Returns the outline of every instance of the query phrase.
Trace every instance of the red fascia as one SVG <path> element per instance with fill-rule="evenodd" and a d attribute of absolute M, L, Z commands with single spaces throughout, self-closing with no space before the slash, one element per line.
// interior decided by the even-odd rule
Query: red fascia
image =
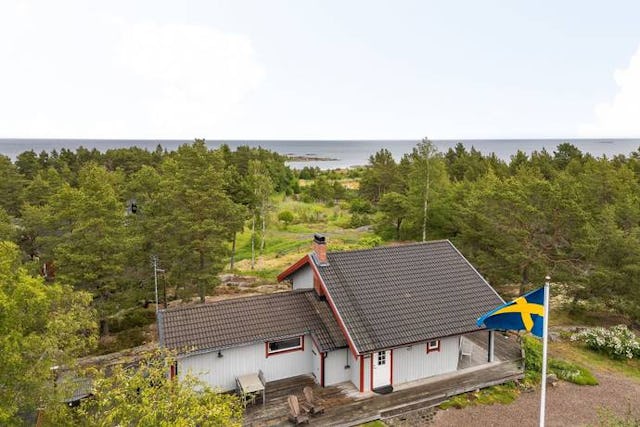
<path fill-rule="evenodd" d="M 309 255 L 306 255 L 303 257 L 294 264 L 289 267 L 284 271 L 277 276 L 277 278 L 278 282 L 282 282 L 284 280 L 303 266 L 308 263 L 310 263 L 310 260 Z"/>
<path fill-rule="evenodd" d="M 351 350 L 354 357 L 357 357 L 359 354 L 356 349 L 355 345 L 348 334 L 346 326 L 339 315 L 335 305 L 317 268 L 314 262 L 310 262 L 309 265 L 311 265 L 315 275 L 320 281 L 319 283 L 328 302 L 333 314 L 337 321 L 339 326 L 348 342 L 349 347 Z"/>

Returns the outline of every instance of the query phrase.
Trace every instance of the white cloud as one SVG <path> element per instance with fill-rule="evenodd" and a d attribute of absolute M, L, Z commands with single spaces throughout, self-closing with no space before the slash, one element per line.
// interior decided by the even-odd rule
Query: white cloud
<path fill-rule="evenodd" d="M 187 24 L 149 22 L 130 22 L 121 17 L 88 9 L 82 10 L 83 3 L 75 4 L 71 15 L 63 8 L 45 3 L 28 7 L 21 1 L 0 8 L 0 55 L 2 66 L 0 70 L 0 137 L 163 138 L 215 137 L 221 124 L 243 113 L 243 103 L 259 86 L 264 77 L 264 70 L 258 60 L 251 41 L 246 35 L 226 33 L 214 28 Z"/>
<path fill-rule="evenodd" d="M 584 137 L 640 137 L 640 46 L 633 56 L 627 68 L 614 70 L 614 78 L 619 90 L 611 101 L 597 105 L 595 109 L 595 118 L 593 122 L 580 127 L 579 134 Z"/>

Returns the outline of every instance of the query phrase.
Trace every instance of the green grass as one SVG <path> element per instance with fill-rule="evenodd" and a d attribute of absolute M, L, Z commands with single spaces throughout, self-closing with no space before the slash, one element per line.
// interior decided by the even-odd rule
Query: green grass
<path fill-rule="evenodd" d="M 514 401 L 519 396 L 519 390 L 515 383 L 511 382 L 505 384 L 489 387 L 476 392 L 472 392 L 456 396 L 446 401 L 439 405 L 440 409 L 458 408 L 459 409 L 470 406 L 481 405 L 504 404 L 508 404 Z"/>
<path fill-rule="evenodd" d="M 388 425 L 383 422 L 379 420 L 375 420 L 364 424 L 362 424 L 358 427 L 385 427 Z"/>
<path fill-rule="evenodd" d="M 626 360 L 614 360 L 610 358 L 605 354 L 592 351 L 585 346 L 581 344 L 566 342 L 557 342 L 551 344 L 550 349 L 554 354 L 592 368 L 607 372 L 613 372 L 618 373 L 635 380 L 640 381 L 640 360 L 636 359 Z"/>

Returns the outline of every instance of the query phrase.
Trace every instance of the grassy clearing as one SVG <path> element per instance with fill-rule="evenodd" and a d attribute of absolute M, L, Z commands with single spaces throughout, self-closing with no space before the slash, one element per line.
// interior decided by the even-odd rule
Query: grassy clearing
<path fill-rule="evenodd" d="M 550 345 L 551 353 L 565 359 L 571 360 L 583 365 L 606 372 L 612 372 L 622 374 L 627 377 L 635 380 L 640 381 L 640 360 L 635 359 L 627 360 L 613 360 L 604 354 L 595 352 L 587 348 L 583 345 L 569 342 L 555 342 Z"/>
<path fill-rule="evenodd" d="M 489 387 L 476 392 L 472 392 L 456 396 L 439 405 L 439 409 L 444 409 L 455 408 L 460 409 L 470 406 L 500 404 L 508 404 L 514 401 L 518 396 L 520 391 L 514 382 L 510 382 L 505 384 Z"/>
<path fill-rule="evenodd" d="M 245 275 L 252 275 L 266 279 L 273 279 L 284 269 L 295 262 L 305 254 L 311 251 L 313 234 L 319 232 L 328 236 L 330 250 L 342 250 L 367 247 L 367 239 L 374 237 L 373 233 L 349 228 L 350 214 L 346 206 L 337 205 L 327 206 L 317 203 L 307 203 L 280 196 L 272 198 L 273 208 L 268 218 L 264 249 L 261 254 L 259 249 L 261 240 L 258 232 L 262 224 L 256 224 L 257 235 L 255 243 L 256 257 L 255 269 L 251 270 L 251 236 L 250 221 L 242 233 L 238 234 L 236 238 L 236 264 L 234 268 L 235 272 Z M 284 211 L 293 212 L 294 222 L 286 226 L 277 220 L 278 213 Z"/>

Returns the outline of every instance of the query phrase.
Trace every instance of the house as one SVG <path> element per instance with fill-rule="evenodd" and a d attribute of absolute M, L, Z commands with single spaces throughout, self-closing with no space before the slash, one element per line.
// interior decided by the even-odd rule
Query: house
<path fill-rule="evenodd" d="M 189 307 L 161 310 L 158 321 L 161 345 L 178 351 L 178 361 L 171 374 L 181 377 L 190 371 L 212 386 L 224 390 L 234 389 L 236 376 L 262 371 L 267 382 L 310 373 L 321 387 L 350 381 L 360 392 L 388 392 L 398 385 L 458 370 L 464 335 L 480 331 L 475 322 L 479 316 L 503 303 L 502 299 L 455 247 L 447 240 L 330 253 L 324 235 L 314 235 L 313 251 L 279 274 L 278 280 L 292 283 L 292 291 L 229 300 Z M 486 363 L 493 362 L 493 331 L 487 331 Z"/>

